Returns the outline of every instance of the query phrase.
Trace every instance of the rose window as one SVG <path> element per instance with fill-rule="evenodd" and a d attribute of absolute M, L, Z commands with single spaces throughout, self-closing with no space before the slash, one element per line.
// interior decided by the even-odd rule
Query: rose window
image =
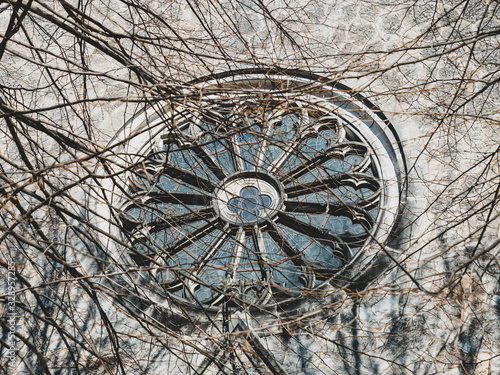
<path fill-rule="evenodd" d="M 370 268 L 380 248 L 390 241 L 397 221 L 401 200 L 400 151 L 387 122 L 366 103 L 337 86 L 314 85 L 315 81 L 298 77 L 250 74 L 240 74 L 194 83 L 196 94 L 183 105 L 156 104 L 128 124 L 128 141 L 118 154 L 126 187 L 112 188 L 118 213 L 114 228 L 122 243 L 111 246 L 114 258 L 135 272 L 135 282 L 149 298 L 160 304 L 165 302 L 217 309 L 225 302 L 265 307 L 331 291 Z"/>
<path fill-rule="evenodd" d="M 238 219 L 242 222 L 247 222 L 257 221 L 261 214 L 261 209 L 264 209 L 270 206 L 271 202 L 271 198 L 267 195 L 260 194 L 260 192 L 258 188 L 252 186 L 248 186 L 241 189 L 239 194 L 240 196 L 236 198 L 232 198 L 228 203 L 228 210 L 237 214 Z"/>

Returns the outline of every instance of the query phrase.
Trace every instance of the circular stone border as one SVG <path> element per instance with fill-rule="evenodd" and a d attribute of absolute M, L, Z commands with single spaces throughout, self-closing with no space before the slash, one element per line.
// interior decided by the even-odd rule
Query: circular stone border
<path fill-rule="evenodd" d="M 396 237 L 398 232 L 398 219 L 403 209 L 406 183 L 406 163 L 399 138 L 390 122 L 373 104 L 347 87 L 338 83 L 322 82 L 322 77 L 298 71 L 262 71 L 248 70 L 220 74 L 192 81 L 186 90 L 186 98 L 197 92 L 201 96 L 215 96 L 226 89 L 245 87 L 268 95 L 273 92 L 301 95 L 302 90 L 307 92 L 306 96 L 330 103 L 333 109 L 352 126 L 351 130 L 371 148 L 370 152 L 376 152 L 377 157 L 372 160 L 380 174 L 379 178 L 384 184 L 376 226 L 371 233 L 372 241 L 368 241 L 362 250 L 357 253 L 345 267 L 334 275 L 335 285 L 349 289 L 360 289 L 386 268 L 388 261 L 386 245 Z M 82 257 L 82 263 L 89 273 L 105 268 L 113 272 L 123 272 L 123 276 L 113 276 L 112 283 L 122 288 L 131 284 L 129 301 L 137 308 L 144 310 L 153 306 L 174 314 L 182 312 L 186 306 L 178 310 L 175 299 L 167 298 L 147 288 L 143 289 L 141 285 L 149 280 L 140 274 L 130 275 L 125 265 L 131 265 L 130 257 L 119 241 L 122 223 L 116 220 L 115 208 L 121 209 L 123 191 L 116 186 L 116 179 L 106 179 L 101 187 L 89 190 L 89 206 L 100 215 L 92 215 L 88 218 L 99 230 L 100 256 L 105 257 L 113 267 L 100 267 L 94 257 Z M 113 165 L 105 172 L 101 169 L 99 174 L 120 173 L 147 155 L 149 149 L 154 146 L 150 140 L 160 139 L 165 129 L 157 124 L 169 116 L 169 108 L 157 103 L 131 119 L 118 133 L 109 145 L 120 144 L 109 157 L 113 160 Z M 283 203 L 284 195 L 282 187 L 270 175 L 261 179 L 271 186 L 266 193 L 276 191 L 276 197 L 271 196 L 271 206 L 266 208 L 270 219 Z M 218 204 L 214 198 L 213 204 L 224 220 L 235 225 L 246 225 L 224 204 Z M 237 174 L 228 177 L 222 186 L 232 179 L 238 180 Z M 335 292 L 335 288 L 327 288 L 326 294 Z M 225 201 L 228 197 L 219 196 L 219 201 Z M 197 310 L 201 307 L 195 304 L 191 307 Z M 103 199 L 107 200 L 107 204 L 101 203 Z M 216 313 L 220 309 L 211 309 Z"/>
<path fill-rule="evenodd" d="M 266 219 L 272 219 L 283 206 L 285 197 L 282 184 L 267 173 L 262 171 L 250 170 L 241 172 L 237 172 L 227 177 L 223 180 L 215 191 L 215 196 L 213 202 L 214 208 L 223 220 L 233 225 L 252 225 Z M 246 211 L 253 209 L 248 207 L 241 207 L 243 212 L 242 214 L 238 212 L 238 203 L 234 201 L 240 197 L 243 205 L 250 200 L 243 196 L 242 191 L 246 188 L 253 188 L 257 189 L 259 194 L 270 199 L 267 205 L 264 197 L 261 202 L 255 202 L 255 209 L 261 212 L 254 215 L 246 215 L 255 217 L 245 218 Z"/>

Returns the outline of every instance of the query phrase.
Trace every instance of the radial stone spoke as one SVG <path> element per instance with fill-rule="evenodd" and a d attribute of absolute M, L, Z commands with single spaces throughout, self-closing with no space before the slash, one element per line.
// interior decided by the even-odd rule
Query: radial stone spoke
<path fill-rule="evenodd" d="M 221 180 L 225 178 L 226 175 L 222 168 L 213 157 L 204 147 L 195 143 L 193 146 L 193 150 L 195 153 L 211 171 L 215 176 Z"/>
<path fill-rule="evenodd" d="M 231 280 L 235 280 L 237 276 L 237 269 L 239 265 L 245 244 L 245 240 L 246 236 L 244 228 L 239 228 L 236 235 L 234 252 L 231 261 L 231 263 L 226 272 L 226 278 Z"/>
<path fill-rule="evenodd" d="M 360 209 L 369 210 L 376 207 L 378 202 L 379 194 L 375 194 L 367 200 L 346 203 L 340 202 L 314 202 L 306 201 L 284 200 L 285 208 L 287 212 L 298 213 L 322 214 L 324 213 L 334 215 L 340 215 L 349 216 L 350 211 Z"/>
<path fill-rule="evenodd" d="M 346 203 L 340 202 L 319 202 L 297 201 L 285 200 L 285 208 L 287 212 L 292 213 L 325 214 L 329 214 L 335 216 L 344 216 L 350 218 L 354 223 L 358 223 L 368 230 L 372 228 L 374 224 L 374 220 L 368 211 L 377 207 L 380 196 L 378 192 L 364 200 L 360 201 Z"/>
<path fill-rule="evenodd" d="M 366 188 L 374 191 L 378 190 L 380 185 L 377 179 L 371 175 L 360 173 L 341 173 L 341 174 L 330 176 L 321 180 L 313 181 L 309 183 L 306 183 L 285 188 L 285 192 L 289 198 L 291 198 L 303 195 L 326 190 L 338 188 L 342 186 L 348 186 L 357 189 Z"/>
<path fill-rule="evenodd" d="M 163 170 L 163 174 L 165 174 L 175 179 L 179 179 L 188 184 L 192 186 L 197 187 L 203 190 L 210 192 L 215 190 L 215 186 L 213 183 L 206 179 L 196 175 L 187 170 L 173 166 L 169 165 Z"/>
<path fill-rule="evenodd" d="M 199 265 L 199 269 L 194 273 L 198 274 L 213 258 L 215 254 L 222 246 L 227 240 L 229 237 L 229 233 L 224 231 L 222 231 L 218 237 L 214 238 L 214 239 L 209 246 L 209 248 L 204 254 L 198 263 Z"/>
<path fill-rule="evenodd" d="M 165 249 L 165 251 L 169 256 L 173 256 L 184 248 L 194 243 L 199 240 L 206 235 L 212 232 L 220 227 L 220 223 L 218 219 L 212 219 L 205 224 L 201 227 L 194 229 L 193 231 L 186 234 L 183 234 L 182 238 L 171 246 Z"/>
<path fill-rule="evenodd" d="M 269 265 L 270 260 L 268 258 L 268 253 L 263 239 L 263 235 L 261 229 L 255 225 L 253 235 L 256 246 L 257 252 L 257 256 L 259 260 L 259 264 L 260 268 L 266 282 L 270 279 L 272 271 Z"/>
<path fill-rule="evenodd" d="M 236 139 L 236 136 L 233 135 L 230 139 L 229 145 L 231 152 L 231 156 L 233 163 L 233 164 L 235 171 L 240 171 L 244 169 L 244 165 L 243 160 L 241 154 L 241 150 Z"/>
<path fill-rule="evenodd" d="M 150 233 L 161 231 L 167 229 L 171 227 L 176 227 L 195 222 L 202 220 L 208 220 L 216 215 L 212 207 L 208 207 L 203 209 L 178 215 L 171 216 L 167 216 L 160 221 L 151 222 L 146 225 Z"/>
<path fill-rule="evenodd" d="M 171 191 L 165 192 L 150 192 L 146 195 L 142 197 L 142 205 L 153 203 L 164 203 L 183 204 L 188 205 L 207 206 L 211 203 L 212 199 L 210 196 L 206 195 L 190 193 L 179 192 Z M 141 204 L 136 204 L 137 206 L 141 206 Z"/>
<path fill-rule="evenodd" d="M 268 126 L 265 130 L 262 130 L 262 133 L 257 136 L 257 141 L 259 146 L 257 151 L 256 153 L 255 160 L 256 168 L 260 168 L 262 165 L 265 159 L 265 153 L 268 143 L 266 140 L 268 134 L 270 130 Z"/>
<path fill-rule="evenodd" d="M 282 182 L 285 185 L 295 180 L 304 174 L 310 171 L 316 167 L 333 158 L 339 159 L 343 160 L 347 155 L 364 155 L 367 153 L 367 149 L 365 145 L 361 143 L 356 143 L 352 142 L 352 143 L 337 144 L 324 152 L 306 161 L 288 172 Z"/>
<path fill-rule="evenodd" d="M 295 265 L 300 267 L 311 268 L 308 262 L 305 260 L 300 252 L 292 246 L 285 236 L 281 233 L 279 229 L 273 221 L 268 221 L 268 232 L 271 237 Z"/>
<path fill-rule="evenodd" d="M 155 209 L 153 210 L 158 213 L 158 216 L 162 216 L 162 219 L 148 222 L 144 224 L 137 219 L 131 217 L 126 212 L 135 208 L 141 209 L 153 209 L 148 204 L 160 202 L 161 203 L 168 203 L 165 198 L 165 202 L 146 199 L 145 204 L 137 201 L 124 207 L 119 216 L 124 230 L 131 231 L 140 226 L 151 231 L 158 231 L 166 228 L 208 219 L 214 216 L 215 213 L 212 207 L 208 207 L 197 210 L 192 210 L 189 212 L 176 215 L 165 215 L 161 209 L 159 210 Z M 177 199 L 175 201 L 173 197 L 169 197 L 172 199 L 172 203 L 182 203 Z M 156 230 L 153 228 L 160 228 Z"/>
<path fill-rule="evenodd" d="M 304 222 L 284 213 L 280 213 L 278 216 L 278 222 L 283 225 L 305 235 L 310 238 L 315 240 L 321 243 L 325 244 L 333 249 L 338 248 L 334 245 L 339 245 L 338 247 L 342 247 L 343 240 L 338 236 L 325 229 Z M 347 262 L 349 258 L 349 252 L 347 249 L 343 249 L 343 251 L 338 251 L 338 257 Z"/>
<path fill-rule="evenodd" d="M 296 138 L 283 145 L 284 150 L 268 168 L 268 172 L 273 173 L 277 173 L 280 169 L 281 167 L 287 160 L 291 155 L 298 155 L 297 151 L 295 150 L 297 146 L 299 146 L 300 145 L 296 142 Z"/>

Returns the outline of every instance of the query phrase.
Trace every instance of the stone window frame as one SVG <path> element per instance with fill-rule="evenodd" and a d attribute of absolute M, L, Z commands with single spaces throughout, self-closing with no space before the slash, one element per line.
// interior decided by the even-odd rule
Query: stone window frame
<path fill-rule="evenodd" d="M 398 222 L 403 209 L 406 181 L 406 165 L 400 141 L 393 127 L 384 115 L 371 103 L 349 88 L 338 83 L 323 82 L 321 77 L 295 71 L 275 72 L 238 71 L 218 75 L 191 82 L 185 97 L 193 103 L 200 103 L 203 99 L 217 97 L 237 88 L 245 87 L 245 95 L 254 89 L 263 95 L 286 95 L 317 100 L 323 104 L 330 103 L 332 111 L 354 131 L 357 138 L 369 148 L 371 163 L 377 171 L 377 177 L 382 184 L 379 201 L 379 210 L 373 226 L 362 246 L 347 262 L 317 285 L 304 285 L 308 289 L 321 289 L 324 296 L 334 294 L 338 288 L 359 288 L 382 271 L 387 261 L 388 245 L 398 233 Z M 111 193 L 106 204 L 99 203 L 99 199 L 93 199 L 96 211 L 102 213 L 100 218 L 91 218 L 101 230 L 102 235 L 103 255 L 126 274 L 118 281 L 119 285 L 130 285 L 139 302 L 132 303 L 144 309 L 153 306 L 174 315 L 180 311 L 176 304 L 187 302 L 187 308 L 200 308 L 200 303 L 195 298 L 191 301 L 184 297 L 178 298 L 159 293 L 152 287 L 151 276 L 139 269 L 153 266 L 134 257 L 134 251 L 124 250 L 123 243 L 139 237 L 144 228 L 135 231 L 133 236 L 124 236 L 124 212 L 127 204 L 136 199 L 129 189 L 126 194 L 116 179 L 109 179 L 103 183 L 103 189 Z M 179 134 L 177 125 L 172 122 L 179 115 L 185 117 L 186 108 L 172 108 L 158 101 L 128 122 L 113 142 L 121 141 L 122 145 L 114 150 L 112 156 L 115 172 L 120 173 L 128 169 L 121 181 L 124 185 L 130 184 L 132 175 L 130 165 L 144 165 L 144 159 L 153 162 L 143 170 L 153 175 L 159 171 L 153 165 L 159 161 L 150 158 L 176 137 L 184 138 L 185 134 Z M 273 293 L 269 292 L 265 299 L 252 300 L 251 304 L 257 303 L 258 310 L 275 309 L 278 302 L 268 303 Z M 206 311 L 219 312 L 223 301 L 228 300 L 227 293 L 219 290 L 220 295 L 226 295 L 210 305 L 203 305 Z M 296 306 L 304 293 L 291 293 L 286 302 L 294 301 Z M 127 275 L 127 266 L 135 269 L 134 276 Z M 142 203 L 155 198 L 143 196 L 139 198 Z M 212 201 L 204 203 L 219 209 Z M 185 173 L 177 169 L 174 174 Z M 246 226 L 234 222 L 234 226 Z M 232 295 L 244 292 L 240 289 Z M 133 143 L 124 140 L 133 138 Z M 275 190 L 280 194 L 281 186 Z M 225 220 L 226 227 L 230 220 Z M 121 242 L 112 239 L 120 238 Z"/>

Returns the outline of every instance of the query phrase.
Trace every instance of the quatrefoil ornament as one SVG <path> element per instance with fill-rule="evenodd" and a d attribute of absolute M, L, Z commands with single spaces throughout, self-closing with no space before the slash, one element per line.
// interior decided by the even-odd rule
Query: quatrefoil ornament
<path fill-rule="evenodd" d="M 239 196 L 231 199 L 228 203 L 228 209 L 232 212 L 236 213 L 242 221 L 247 222 L 255 221 L 260 216 L 261 210 L 264 210 L 270 206 L 272 202 L 271 197 L 265 194 L 260 194 L 260 189 L 251 186 L 242 188 L 239 193 Z"/>

